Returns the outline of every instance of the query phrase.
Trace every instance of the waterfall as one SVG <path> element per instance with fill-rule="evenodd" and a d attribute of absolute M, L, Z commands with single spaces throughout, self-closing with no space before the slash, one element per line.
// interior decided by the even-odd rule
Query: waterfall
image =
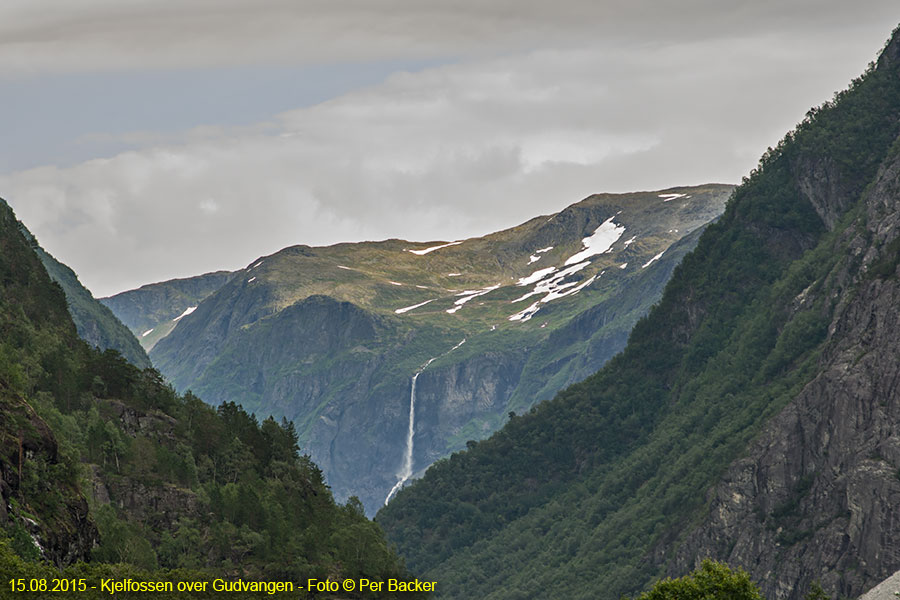
<path fill-rule="evenodd" d="M 384 503 L 386 506 L 388 502 L 412 475 L 413 469 L 413 453 L 414 439 L 416 387 L 416 383 L 419 376 L 432 362 L 441 356 L 445 356 L 465 343 L 465 337 L 461 342 L 445 353 L 437 357 L 433 357 L 426 361 L 418 371 L 411 377 L 411 385 L 408 426 L 407 434 L 406 447 L 402 469 L 397 475 L 398 479 L 397 483 L 393 486 L 386 498 Z"/>
<path fill-rule="evenodd" d="M 415 413 L 415 396 L 416 382 L 418 377 L 422 372 L 421 370 L 414 374 L 411 380 L 411 389 L 410 398 L 409 419 L 407 435 L 406 450 L 402 469 L 398 476 L 398 481 L 390 491 L 385 500 L 385 505 L 409 478 L 412 474 L 412 461 Z"/>

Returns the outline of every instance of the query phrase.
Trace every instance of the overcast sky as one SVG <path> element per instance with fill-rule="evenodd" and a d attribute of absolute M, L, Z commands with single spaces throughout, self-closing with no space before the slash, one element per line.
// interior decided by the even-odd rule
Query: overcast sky
<path fill-rule="evenodd" d="M 900 20 L 897 0 L 680 0 L 452 0 L 4 0 L 0 14 L 0 192 L 48 251 L 72 267 L 97 297 L 155 281 L 244 266 L 285 246 L 395 237 L 421 241 L 454 240 L 512 226 L 535 215 L 554 212 L 594 192 L 624 192 L 712 182 L 736 182 L 809 110 L 864 71 Z"/>

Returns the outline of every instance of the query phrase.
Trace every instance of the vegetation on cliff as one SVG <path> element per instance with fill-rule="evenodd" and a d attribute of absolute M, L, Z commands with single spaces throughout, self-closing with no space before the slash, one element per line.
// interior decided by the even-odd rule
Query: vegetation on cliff
<path fill-rule="evenodd" d="M 614 598 L 634 592 L 665 572 L 672 547 L 705 509 L 704 494 L 771 416 L 784 407 L 815 374 L 842 282 L 831 276 L 837 264 L 853 264 L 843 233 L 859 212 L 858 202 L 900 132 L 900 82 L 898 61 L 884 57 L 835 99 L 814 110 L 775 148 L 770 150 L 734 194 L 721 220 L 706 229 L 698 244 L 675 271 L 659 304 L 634 328 L 625 351 L 594 376 L 510 422 L 493 437 L 434 465 L 419 482 L 402 491 L 377 517 L 413 567 L 443 581 L 447 597 L 519 598 L 538 588 L 550 596 L 577 598 Z M 799 543 L 803 533 L 784 528 L 782 544 Z M 760 514 L 758 518 L 776 521 L 779 515 Z M 590 581 L 603 581 L 599 590 Z"/>

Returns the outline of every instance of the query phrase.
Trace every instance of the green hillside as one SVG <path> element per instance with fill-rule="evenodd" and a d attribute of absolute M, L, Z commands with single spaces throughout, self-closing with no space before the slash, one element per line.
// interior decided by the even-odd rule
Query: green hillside
<path fill-rule="evenodd" d="M 633 324 L 651 308 L 680 258 L 694 245 L 702 228 L 719 215 L 733 186 L 711 184 L 637 193 L 594 195 L 555 214 L 538 217 L 511 229 L 464 241 L 419 243 L 399 240 L 342 244 L 319 248 L 297 245 L 252 262 L 185 316 L 150 352 L 154 363 L 178 390 L 191 390 L 210 402 L 239 401 L 256 413 L 282 416 L 295 422 L 302 446 L 322 468 L 337 497 L 359 496 L 372 515 L 404 476 L 408 452 L 410 474 L 420 473 L 431 463 L 500 428 L 511 411 L 520 412 L 595 371 L 623 347 Z M 415 404 L 412 447 L 408 446 L 409 404 Z M 411 381 L 419 371 L 413 403 Z"/>
<path fill-rule="evenodd" d="M 861 269 L 863 255 L 884 276 L 896 277 L 896 248 L 865 232 L 891 211 L 875 211 L 867 194 L 880 169 L 894 169 L 900 128 L 900 39 L 895 38 L 880 60 L 835 99 L 812 111 L 776 148 L 769 151 L 733 195 L 721 220 L 707 228 L 693 252 L 677 267 L 659 304 L 635 326 L 625 350 L 595 375 L 515 418 L 489 439 L 432 466 L 421 480 L 403 490 L 377 517 L 411 567 L 443 582 L 441 598 L 615 598 L 638 591 L 671 568 L 681 541 L 708 511 L 706 492 L 770 420 L 826 368 L 820 363 L 841 339 L 831 321 L 873 278 Z M 772 534 L 759 554 L 803 557 L 814 534 L 796 512 L 814 474 L 792 481 L 779 506 L 760 504 L 747 512 Z M 781 598 L 800 598 L 816 567 L 796 559 L 777 580 L 765 572 L 753 573 Z M 857 576 L 819 564 L 818 568 L 849 592 L 879 580 L 876 570 Z M 853 505 L 834 516 L 835 540 L 851 538 Z M 884 389 L 859 398 L 875 405 L 897 398 Z M 732 536 L 720 549 L 726 556 L 739 540 Z M 737 536 L 753 524 L 730 524 Z M 702 558 L 687 554 L 686 563 Z M 895 554 L 895 545 L 881 551 Z"/>
<path fill-rule="evenodd" d="M 336 505 L 317 466 L 298 452 L 296 432 L 289 423 L 257 419 L 232 403 L 213 408 L 191 394 L 177 395 L 152 368 L 140 370 L 114 352 L 93 350 L 77 337 L 62 289 L 50 280 L 31 244 L 24 237 L 9 206 L 0 205 L 0 415 L 0 564 L 7 598 L 11 579 L 37 577 L 110 578 L 211 580 L 216 577 L 305 582 L 307 578 L 365 577 L 377 580 L 406 577 L 402 564 L 387 546 L 379 528 L 365 518 L 358 500 Z M 87 591 L 78 597 L 109 597 L 101 591 Z M 396 595 L 360 593 L 359 597 L 392 597 Z"/>
<path fill-rule="evenodd" d="M 136 339 L 110 310 L 94 298 L 90 291 L 82 285 L 73 271 L 44 250 L 23 224 L 19 223 L 20 230 L 40 259 L 51 279 L 61 286 L 65 294 L 70 314 L 76 326 L 78 335 L 89 344 L 102 350 L 113 349 L 119 352 L 130 362 L 140 368 L 151 367 L 150 360 Z M 5 201 L 0 197 L 0 205 L 6 207 Z"/>

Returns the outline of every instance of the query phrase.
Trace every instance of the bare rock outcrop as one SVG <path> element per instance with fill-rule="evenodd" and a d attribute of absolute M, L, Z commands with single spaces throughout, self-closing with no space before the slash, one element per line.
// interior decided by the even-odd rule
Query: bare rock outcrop
<path fill-rule="evenodd" d="M 743 457 L 733 463 L 709 496 L 709 512 L 703 523 L 688 534 L 669 566 L 674 574 L 690 569 L 704 557 L 711 556 L 748 569 L 760 585 L 765 596 L 774 600 L 799 600 L 813 581 L 819 580 L 828 593 L 854 598 L 900 568 L 900 279 L 897 248 L 900 237 L 900 157 L 896 153 L 883 164 L 875 183 L 864 198 L 866 210 L 835 244 L 835 251 L 848 254 L 829 275 L 823 290 L 835 307 L 828 343 L 819 360 L 818 375 L 765 428 Z"/>

